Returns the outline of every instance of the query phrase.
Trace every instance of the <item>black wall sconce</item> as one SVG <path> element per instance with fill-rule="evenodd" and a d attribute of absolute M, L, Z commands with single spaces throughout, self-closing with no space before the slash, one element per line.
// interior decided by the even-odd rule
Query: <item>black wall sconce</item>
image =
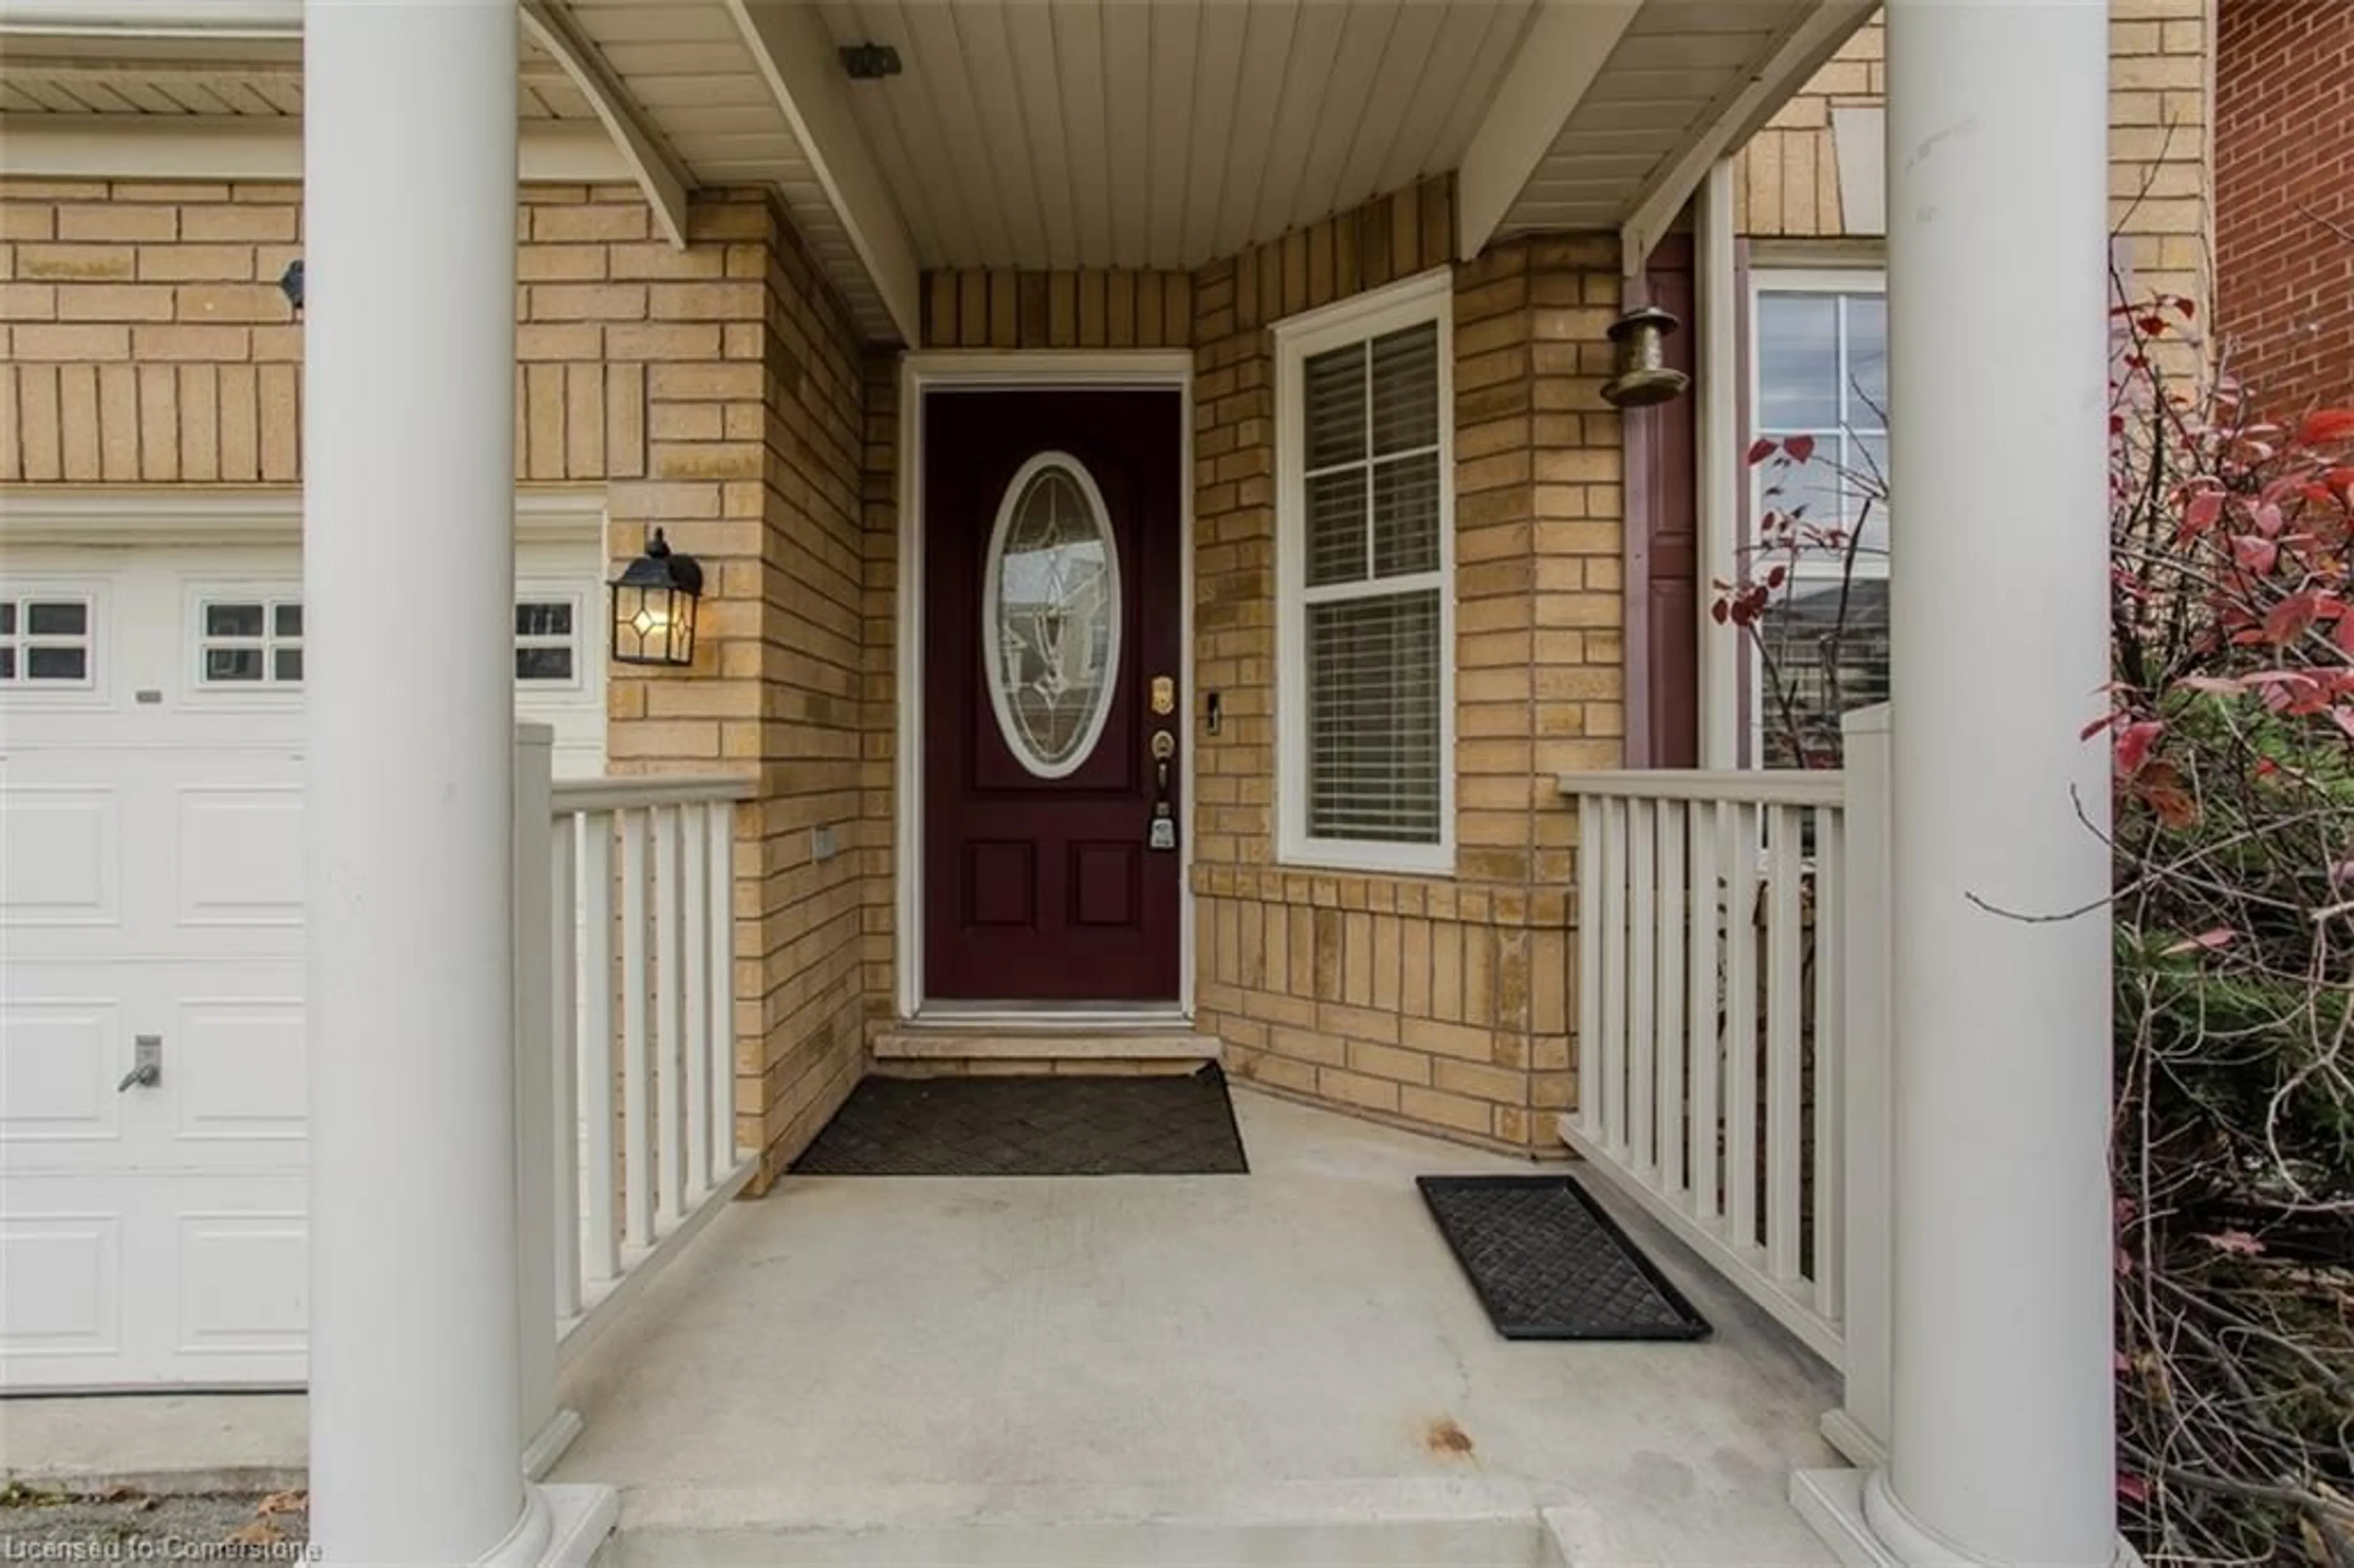
<path fill-rule="evenodd" d="M 289 262 L 278 281 L 278 286 L 294 311 L 299 314 L 304 305 L 304 263 L 300 258 Z"/>
<path fill-rule="evenodd" d="M 1689 388 L 1690 376 L 1665 364 L 1664 339 L 1681 325 L 1676 316 L 1657 307 L 1646 306 L 1624 313 L 1606 331 L 1615 346 L 1614 373 L 1601 391 L 1606 400 L 1620 408 L 1647 407 L 1671 400 Z"/>
<path fill-rule="evenodd" d="M 699 601 L 704 585 L 703 570 L 692 556 L 673 553 L 661 528 L 656 527 L 642 554 L 611 582 L 611 658 L 619 663 L 683 667 L 693 663 Z"/>

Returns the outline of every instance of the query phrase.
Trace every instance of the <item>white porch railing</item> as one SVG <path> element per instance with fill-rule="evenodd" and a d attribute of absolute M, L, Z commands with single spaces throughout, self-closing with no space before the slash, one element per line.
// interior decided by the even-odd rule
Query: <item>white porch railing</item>
<path fill-rule="evenodd" d="M 754 793 L 748 779 L 656 777 L 550 782 L 547 727 L 518 726 L 516 802 L 519 1280 L 526 1424 L 558 1448 L 578 1424 L 553 1411 L 553 1375 L 752 1177 L 757 1160 L 738 1152 L 735 1132 L 734 848 L 737 806 Z"/>
<path fill-rule="evenodd" d="M 1887 708 L 1850 715 L 1844 772 L 1621 771 L 1563 776 L 1579 812 L 1578 1109 L 1560 1119 L 1564 1141 L 1847 1377 L 1847 1402 L 1825 1429 L 1846 1452 L 1869 1454 L 1885 1436 L 1888 1357 L 1887 956 Z"/>

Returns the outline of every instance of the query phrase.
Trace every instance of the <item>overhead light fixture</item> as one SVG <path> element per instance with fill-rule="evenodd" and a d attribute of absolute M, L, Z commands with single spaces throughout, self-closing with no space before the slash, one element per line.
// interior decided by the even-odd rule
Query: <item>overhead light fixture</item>
<path fill-rule="evenodd" d="M 900 75 L 903 68 L 899 54 L 893 46 L 872 41 L 843 46 L 838 52 L 848 77 L 855 80 L 875 80 Z"/>
<path fill-rule="evenodd" d="M 642 556 L 609 584 L 611 593 L 611 657 L 617 663 L 685 666 L 693 664 L 698 606 L 705 578 L 701 568 L 694 557 L 673 553 L 661 528 L 656 527 Z"/>

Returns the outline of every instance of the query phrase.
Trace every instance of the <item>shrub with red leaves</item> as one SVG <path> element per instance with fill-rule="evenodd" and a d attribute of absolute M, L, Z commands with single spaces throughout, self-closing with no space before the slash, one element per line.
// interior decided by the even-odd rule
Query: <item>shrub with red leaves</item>
<path fill-rule="evenodd" d="M 2115 797 L 2117 1319 L 2120 1508 L 2129 1533 L 2150 1562 L 2296 1562 L 2354 1568 L 2354 409 L 2327 409 L 2275 425 L 2226 376 L 2197 388 L 2172 385 L 2158 346 L 2189 320 L 2185 301 L 2117 308 L 2120 350 L 2112 394 L 2112 611 L 2115 667 L 2109 713 L 2085 730 L 2112 748 Z"/>

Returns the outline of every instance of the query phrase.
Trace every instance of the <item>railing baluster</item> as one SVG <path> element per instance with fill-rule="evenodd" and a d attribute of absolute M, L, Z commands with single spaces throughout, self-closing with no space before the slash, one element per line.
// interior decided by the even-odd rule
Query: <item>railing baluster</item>
<path fill-rule="evenodd" d="M 1658 927 L 1659 935 L 1656 974 L 1659 1056 L 1655 1128 L 1656 1162 L 1661 1191 L 1673 1197 L 1687 1191 L 1690 1182 L 1685 1169 L 1685 1064 L 1691 1047 L 1687 1030 L 1685 959 L 1688 912 L 1685 885 L 1689 810 L 1683 801 L 1664 801 L 1659 805 Z"/>
<path fill-rule="evenodd" d="M 1836 1323 L 1844 1321 L 1845 1180 L 1844 1122 L 1846 1031 L 1844 1025 L 1847 858 L 1845 817 L 1841 809 L 1827 808 L 1816 811 L 1814 949 L 1815 962 L 1814 1082 L 1810 1113 L 1814 1132 L 1813 1192 L 1813 1284 L 1817 1310 Z"/>
<path fill-rule="evenodd" d="M 657 1133 L 656 1198 L 657 1226 L 666 1231 L 685 1213 L 684 1086 L 685 1042 L 683 1001 L 684 904 L 680 848 L 683 808 L 664 806 L 649 811 L 655 852 L 655 976 Z"/>
<path fill-rule="evenodd" d="M 1603 987 L 1603 1030 L 1602 1104 L 1605 1141 L 1615 1155 L 1623 1157 L 1627 1142 L 1628 972 L 1627 804 L 1623 798 L 1606 798 L 1602 806 L 1603 961 L 1598 978 Z"/>
<path fill-rule="evenodd" d="M 1760 810 L 1755 804 L 1736 803 L 1729 808 L 1734 821 L 1730 855 L 1725 870 L 1728 959 L 1724 1004 L 1725 1184 L 1728 1240 L 1744 1255 L 1757 1246 L 1756 1197 L 1760 1176 L 1756 1149 L 1758 1105 L 1756 906 Z"/>
<path fill-rule="evenodd" d="M 1578 849 L 1577 853 L 1579 916 L 1577 969 L 1570 980 L 1576 989 L 1578 1012 L 1577 1127 L 1591 1139 L 1603 1137 L 1602 999 L 1606 992 L 1603 949 L 1603 842 L 1606 831 L 1600 800 L 1587 794 L 1578 799 Z"/>
<path fill-rule="evenodd" d="M 1850 779 L 1837 772 L 1633 770 L 1565 774 L 1559 782 L 1578 810 L 1577 952 L 1579 1113 L 1560 1122 L 1563 1134 L 1597 1175 L 1612 1182 L 1814 1350 L 1839 1365 L 1845 1354 L 1847 1281 L 1864 1270 L 1843 1233 L 1855 1222 L 1849 1086 L 1864 1057 L 1841 1011 L 1853 1003 L 1849 912 L 1872 895 L 1847 824 Z"/>
<path fill-rule="evenodd" d="M 1708 804 L 1695 810 L 1692 824 L 1688 905 L 1693 938 L 1689 968 L 1688 1004 L 1691 1088 L 1688 1159 L 1693 1218 L 1706 1229 L 1715 1231 L 1723 1213 L 1719 1085 L 1723 1048 L 1721 1033 L 1722 875 L 1727 831 L 1726 807 Z"/>
<path fill-rule="evenodd" d="M 613 938 L 615 912 L 612 842 L 617 824 L 614 812 L 592 811 L 581 814 L 581 857 L 585 915 L 580 934 L 585 983 L 581 989 L 580 1083 L 584 1121 L 587 1230 L 584 1274 L 588 1281 L 600 1284 L 617 1279 L 621 1271 L 619 1250 L 620 1230 L 616 1211 L 616 1098 Z"/>
<path fill-rule="evenodd" d="M 715 1179 L 733 1168 L 737 1160 L 734 1111 L 736 1013 L 735 1004 L 734 835 L 735 808 L 731 802 L 714 803 L 706 822 L 706 850 L 711 869 L 706 893 L 709 903 L 708 989 L 711 999 L 710 1064 L 709 1073 L 711 1160 Z"/>
<path fill-rule="evenodd" d="M 553 1114 L 553 1236 L 556 1290 L 555 1312 L 559 1321 L 576 1315 L 580 1308 L 581 1248 L 579 1202 L 581 1166 L 578 1089 L 580 942 L 578 874 L 579 817 L 560 813 L 553 818 L 550 853 L 550 911 L 552 1045 L 550 1097 Z"/>
<path fill-rule="evenodd" d="M 1787 1286 L 1800 1279 L 1802 1169 L 1801 1094 L 1804 980 L 1802 814 L 1795 806 L 1773 806 L 1767 822 L 1768 927 L 1766 1166 L 1767 1266 L 1776 1282 Z"/>
<path fill-rule="evenodd" d="M 1630 1160 L 1638 1171 L 1652 1171 L 1657 1159 L 1653 1118 L 1656 1064 L 1658 1055 L 1656 973 L 1659 911 L 1657 895 L 1657 810 L 1655 802 L 1639 799 L 1629 804 L 1628 814 L 1630 893 L 1628 959 L 1626 982 L 1630 1003 L 1627 1129 Z"/>
<path fill-rule="evenodd" d="M 623 1180 L 626 1241 L 633 1247 L 650 1247 L 655 1240 L 653 1067 L 650 1040 L 651 975 L 648 963 L 648 808 L 620 811 L 622 842 L 622 964 L 624 1159 Z"/>
<path fill-rule="evenodd" d="M 708 1079 L 711 1069 L 710 1032 L 714 1026 L 709 986 L 711 970 L 705 956 L 711 940 L 707 816 L 719 808 L 706 803 L 685 806 L 681 810 L 681 858 L 684 869 L 683 898 L 684 965 L 681 978 L 684 994 L 685 1063 L 685 1183 L 690 1203 L 709 1187 L 712 1179 L 710 1130 L 711 1101 Z"/>

